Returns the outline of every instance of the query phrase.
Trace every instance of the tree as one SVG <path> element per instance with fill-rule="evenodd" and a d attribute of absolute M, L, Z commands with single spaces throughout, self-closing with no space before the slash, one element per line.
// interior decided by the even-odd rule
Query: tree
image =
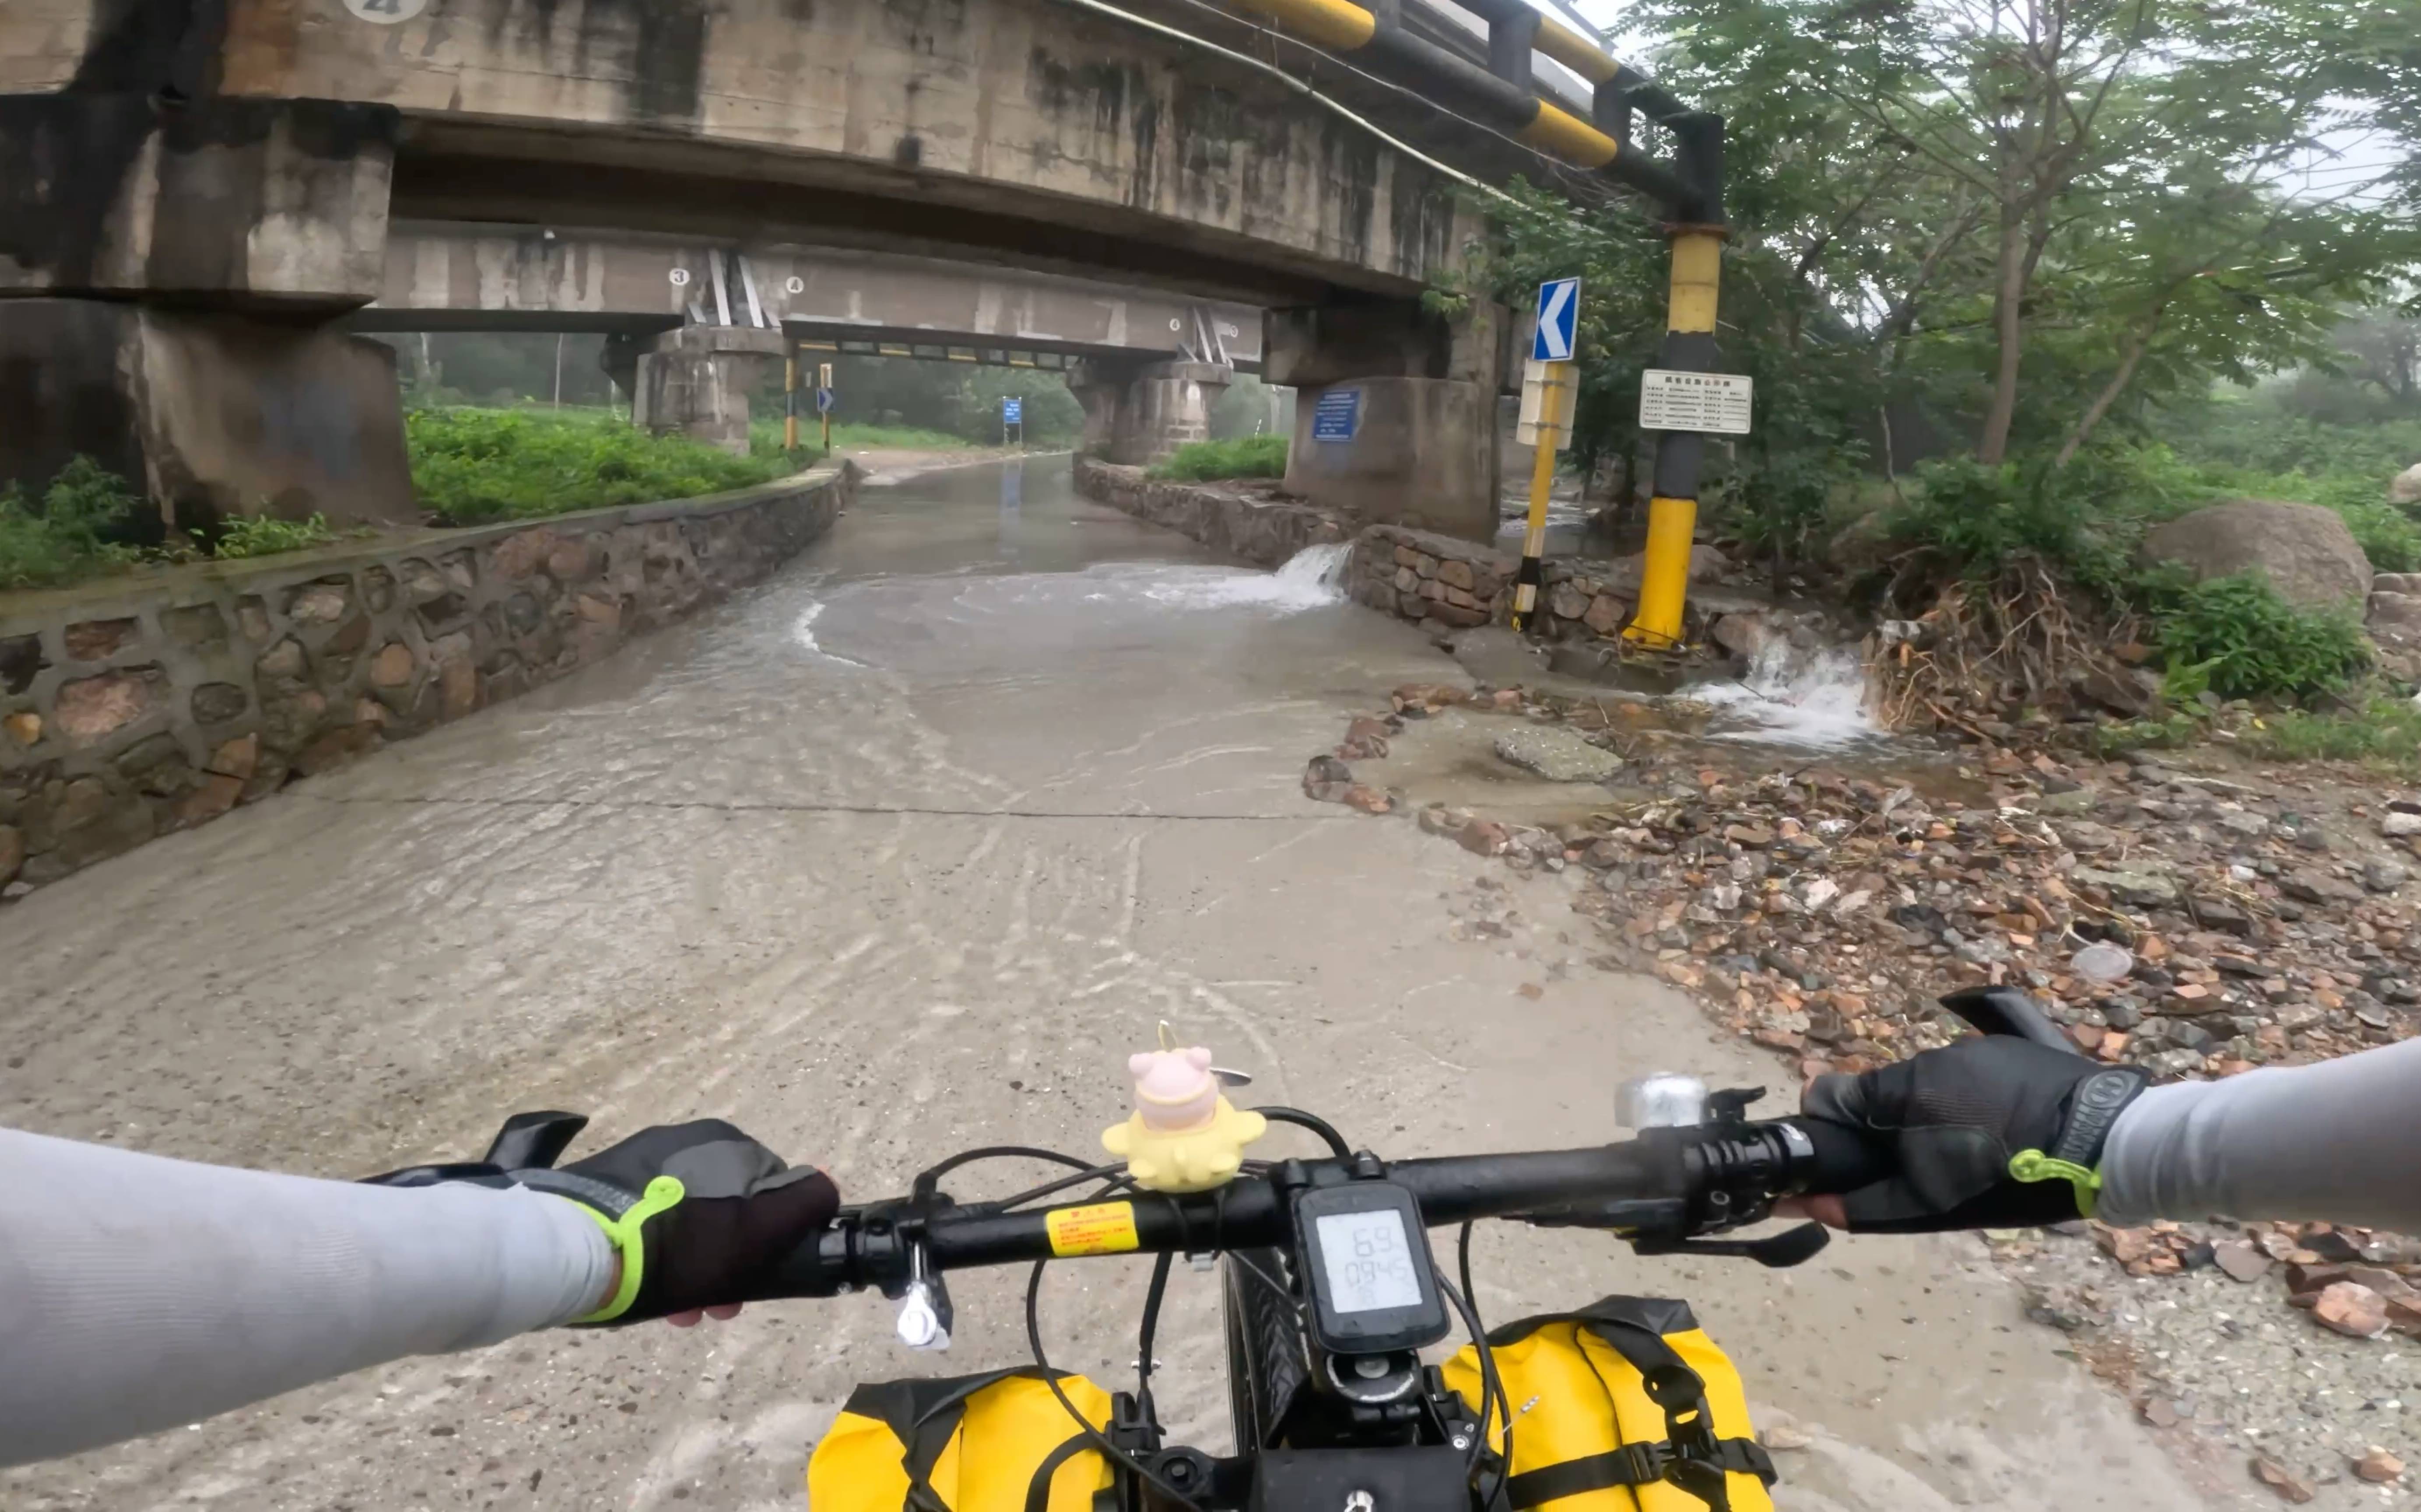
<path fill-rule="evenodd" d="M 2329 331 L 2347 308 L 2380 303 L 2421 260 L 2411 157 L 2383 146 L 2421 121 L 2412 28 L 2387 5 L 2344 0 L 2216 8 L 2195 0 L 1663 0 L 1641 23 L 1675 91 L 1726 115 L 1736 236 L 1726 268 L 1726 352 L 1770 348 L 1801 362 L 1849 344 L 1867 352 L 1824 376 L 1836 384 L 1853 368 L 1878 404 L 1918 395 L 1971 419 L 1977 460 L 1996 464 L 2021 444 L 2072 458 L 2114 414 L 2164 393 L 2326 356 Z M 1507 216 L 1517 254 L 1568 252 L 1534 211 Z M 1764 329 L 1735 324 L 1736 292 L 1745 293 Z"/>

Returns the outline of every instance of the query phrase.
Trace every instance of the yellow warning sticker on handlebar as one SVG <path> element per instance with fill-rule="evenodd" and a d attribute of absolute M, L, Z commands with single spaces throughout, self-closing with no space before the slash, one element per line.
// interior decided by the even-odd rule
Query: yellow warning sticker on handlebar
<path fill-rule="evenodd" d="M 1054 1255 L 1062 1257 L 1095 1255 L 1135 1251 L 1139 1243 L 1132 1203 L 1118 1202 L 1054 1209 L 1046 1215 L 1046 1225 Z"/>

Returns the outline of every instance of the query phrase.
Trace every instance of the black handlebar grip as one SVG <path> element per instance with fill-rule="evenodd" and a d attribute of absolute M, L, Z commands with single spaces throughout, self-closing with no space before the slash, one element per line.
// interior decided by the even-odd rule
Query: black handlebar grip
<path fill-rule="evenodd" d="M 1898 1158 L 1888 1139 L 1871 1135 L 1831 1121 L 1801 1115 L 1786 1120 L 1803 1132 L 1813 1146 L 1814 1160 L 1804 1174 L 1804 1190 L 1810 1193 L 1835 1193 L 1850 1192 L 1894 1177 L 1898 1171 Z"/>
<path fill-rule="evenodd" d="M 2081 1049 L 2024 993 L 2009 987 L 1979 987 L 1954 992 L 1940 999 L 1942 1004 L 1985 1036 L 2006 1036 L 2026 1039 L 2052 1049 L 2081 1055 Z"/>

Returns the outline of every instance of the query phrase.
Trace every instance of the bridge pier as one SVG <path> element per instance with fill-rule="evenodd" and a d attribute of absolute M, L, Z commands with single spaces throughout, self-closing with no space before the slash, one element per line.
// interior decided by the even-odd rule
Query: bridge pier
<path fill-rule="evenodd" d="M 1233 368 L 1216 364 L 1179 359 L 1140 362 L 1089 358 L 1070 374 L 1070 386 L 1085 409 L 1084 449 L 1087 453 L 1119 464 L 1148 465 L 1165 460 L 1183 445 L 1209 439 L 1210 413 L 1233 378 Z"/>
<path fill-rule="evenodd" d="M 398 115 L 387 107 L 307 100 L 215 99 L 166 104 L 142 93 L 96 91 L 0 97 L 0 478 L 38 494 L 71 458 L 87 455 L 151 499 L 164 530 L 265 513 L 293 519 L 321 512 L 336 523 L 415 522 L 392 352 L 327 324 L 379 292 Z"/>
<path fill-rule="evenodd" d="M 1459 317 L 1440 317 L 1411 302 L 1367 301 L 1269 311 L 1265 320 L 1264 376 L 1268 382 L 1297 388 L 1295 426 L 1285 479 L 1289 491 L 1369 522 L 1411 525 L 1484 541 L 1493 539 L 1498 525 L 1497 397 L 1503 379 L 1503 335 L 1509 314 L 1501 306 L 1476 300 Z"/>
<path fill-rule="evenodd" d="M 743 457 L 749 451 L 749 387 L 769 362 L 781 360 L 788 349 L 789 339 L 781 331 L 749 327 L 688 326 L 656 335 L 635 358 L 633 422 L 658 432 L 679 430 L 697 440 Z"/>

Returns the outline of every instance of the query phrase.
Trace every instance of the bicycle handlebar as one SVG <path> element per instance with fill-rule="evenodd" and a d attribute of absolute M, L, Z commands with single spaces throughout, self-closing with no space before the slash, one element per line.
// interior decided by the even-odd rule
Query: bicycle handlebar
<path fill-rule="evenodd" d="M 1286 1245 L 1291 1241 L 1291 1197 L 1299 1190 L 1382 1176 L 1411 1192 L 1430 1228 L 1493 1217 L 1653 1233 L 1665 1247 L 1764 1217 L 1775 1198 L 1809 1190 L 1837 1190 L 1873 1178 L 1864 1143 L 1820 1126 L 1788 1120 L 1649 1130 L 1638 1139 L 1593 1148 L 1381 1161 L 1372 1156 L 1277 1162 L 1212 1192 L 1181 1195 L 1131 1192 L 1045 1208 L 1005 1210 L 943 1197 L 893 1199 L 844 1208 L 832 1224 L 781 1263 L 764 1297 L 823 1297 L 867 1286 L 895 1296 L 914 1279 L 918 1248 L 928 1272 L 1105 1254 L 1201 1253 Z M 1090 1244 L 1054 1236 L 1072 1221 L 1058 1215 L 1121 1203 L 1129 1211 L 1111 1216 L 1115 1241 Z"/>

